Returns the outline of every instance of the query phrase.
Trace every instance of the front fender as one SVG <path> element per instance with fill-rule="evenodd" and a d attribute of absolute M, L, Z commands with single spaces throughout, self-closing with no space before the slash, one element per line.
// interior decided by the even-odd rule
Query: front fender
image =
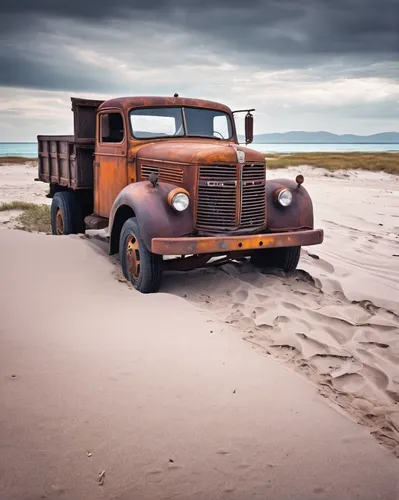
<path fill-rule="evenodd" d="M 314 229 L 313 205 L 309 194 L 303 186 L 298 187 L 295 181 L 288 179 L 274 179 L 267 181 L 267 226 L 269 230 L 273 232 L 284 231 L 289 231 L 299 229 Z M 292 192 L 293 198 L 291 205 L 288 207 L 283 207 L 277 204 L 274 199 L 274 191 L 284 187 L 288 188 Z"/>
<path fill-rule="evenodd" d="M 125 220 L 132 216 L 136 217 L 140 230 L 141 236 L 147 248 L 151 250 L 151 242 L 154 237 L 179 237 L 187 235 L 191 233 L 193 229 L 192 200 L 190 198 L 190 205 L 184 212 L 177 212 L 169 205 L 167 200 L 169 192 L 177 187 L 167 183 L 160 182 L 158 186 L 154 187 L 149 181 L 144 181 L 130 184 L 123 189 L 115 200 L 112 207 L 109 220 L 110 254 L 118 253 L 119 238 L 120 232 Z"/>

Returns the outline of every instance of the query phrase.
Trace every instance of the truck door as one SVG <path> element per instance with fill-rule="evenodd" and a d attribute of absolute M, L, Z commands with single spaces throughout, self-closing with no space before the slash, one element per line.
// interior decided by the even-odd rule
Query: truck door
<path fill-rule="evenodd" d="M 104 217 L 109 217 L 112 205 L 119 192 L 128 184 L 127 177 L 127 152 L 128 144 L 125 120 L 121 112 L 117 110 L 106 110 L 100 112 L 97 117 L 97 139 L 94 166 L 94 212 L 98 215 Z"/>

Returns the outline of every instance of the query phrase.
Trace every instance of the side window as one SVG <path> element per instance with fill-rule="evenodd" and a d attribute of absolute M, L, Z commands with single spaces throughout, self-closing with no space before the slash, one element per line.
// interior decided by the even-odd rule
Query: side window
<path fill-rule="evenodd" d="M 100 114 L 100 142 L 107 143 L 119 143 L 123 141 L 124 137 L 124 130 L 123 119 L 121 114 L 117 112 L 110 113 Z"/>
<path fill-rule="evenodd" d="M 231 132 L 229 129 L 229 122 L 225 114 L 221 115 L 216 115 L 213 120 L 213 128 L 214 134 L 215 136 L 220 138 L 227 139 L 231 136 Z"/>

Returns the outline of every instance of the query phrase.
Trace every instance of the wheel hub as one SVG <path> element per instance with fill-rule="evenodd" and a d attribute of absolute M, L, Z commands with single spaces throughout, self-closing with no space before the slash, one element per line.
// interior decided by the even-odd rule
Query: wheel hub
<path fill-rule="evenodd" d="M 128 240 L 127 245 L 127 263 L 128 273 L 136 279 L 138 279 L 140 272 L 140 258 L 139 245 L 137 240 L 135 236 L 131 235 Z"/>
<path fill-rule="evenodd" d="M 64 222 L 63 215 L 60 208 L 57 209 L 56 218 L 56 231 L 57 235 L 63 235 L 64 233 Z"/>

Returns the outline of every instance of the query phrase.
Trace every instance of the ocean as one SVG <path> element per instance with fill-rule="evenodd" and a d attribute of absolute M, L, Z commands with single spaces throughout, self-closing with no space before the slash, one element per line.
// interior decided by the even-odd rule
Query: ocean
<path fill-rule="evenodd" d="M 268 144 L 252 144 L 248 146 L 263 153 L 290 153 L 323 152 L 333 152 L 337 153 L 348 152 L 399 152 L 399 144 L 345 144 L 341 143 L 337 144 L 322 144 L 296 143 L 274 144 L 270 143 Z M 37 149 L 37 143 L 33 142 L 19 143 L 0 143 L 0 157 L 11 156 L 19 156 L 31 158 L 36 158 L 38 154 Z"/>

